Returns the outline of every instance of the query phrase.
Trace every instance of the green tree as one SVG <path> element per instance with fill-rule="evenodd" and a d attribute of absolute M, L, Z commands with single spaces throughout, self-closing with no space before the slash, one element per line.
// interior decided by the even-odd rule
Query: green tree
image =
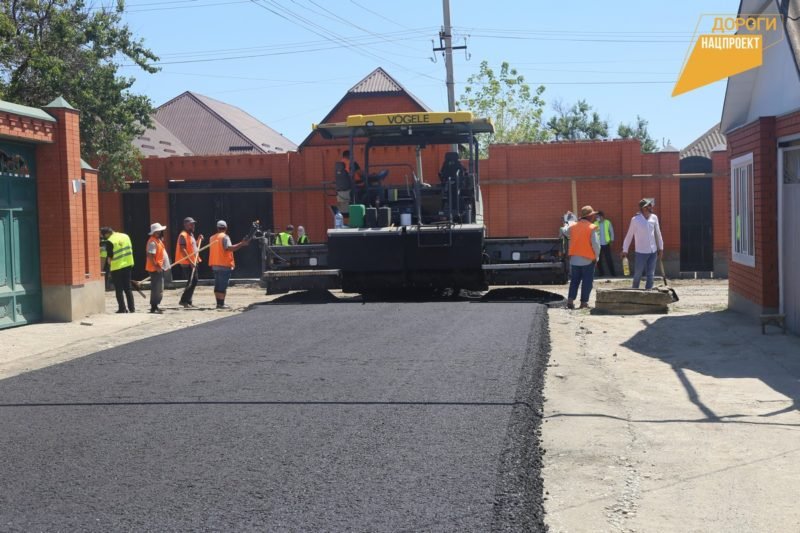
<path fill-rule="evenodd" d="M 556 114 L 548 120 L 547 127 L 557 140 L 602 139 L 608 137 L 608 122 L 601 119 L 598 113 L 584 100 L 579 100 L 574 104 L 568 107 L 561 101 L 556 101 L 553 106 Z"/>
<path fill-rule="evenodd" d="M 491 118 L 496 132 L 490 136 L 487 144 L 541 141 L 549 139 L 549 133 L 543 127 L 542 119 L 545 103 L 541 96 L 545 89 L 543 85 L 533 89 L 525 81 L 524 77 L 506 62 L 501 63 L 499 73 L 489 67 L 488 61 L 482 61 L 478 72 L 470 76 L 458 103 L 458 109 L 471 111 L 478 116 Z M 487 148 L 484 144 L 482 156 L 487 154 Z"/>
<path fill-rule="evenodd" d="M 637 139 L 641 141 L 641 151 L 646 153 L 655 152 L 658 148 L 656 141 L 651 138 L 648 131 L 648 121 L 637 115 L 635 127 L 634 125 L 621 123 L 618 128 L 617 133 L 620 138 L 625 139 Z"/>
<path fill-rule="evenodd" d="M 97 165 L 102 183 L 106 188 L 122 188 L 126 179 L 139 179 L 141 175 L 140 154 L 131 143 L 151 122 L 152 104 L 148 97 L 129 92 L 135 78 L 117 75 L 121 60 L 129 60 L 150 74 L 158 70 L 151 64 L 158 59 L 129 29 L 122 21 L 124 2 L 120 0 L 111 8 L 93 8 L 81 0 L 3 0 L 0 4 L 0 99 L 40 107 L 60 95 L 81 112 L 81 156 Z"/>

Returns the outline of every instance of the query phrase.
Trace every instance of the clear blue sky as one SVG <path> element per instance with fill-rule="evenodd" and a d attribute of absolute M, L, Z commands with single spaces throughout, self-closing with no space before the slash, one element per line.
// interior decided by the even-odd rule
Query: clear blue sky
<path fill-rule="evenodd" d="M 121 72 L 138 78 L 133 90 L 148 95 L 157 106 L 187 89 L 239 106 L 298 143 L 351 86 L 379 65 L 433 109 L 447 109 L 444 62 L 432 63 L 431 39 L 436 39 L 442 22 L 442 6 L 439 0 L 128 0 L 125 21 L 163 61 L 162 71 L 152 76 L 129 66 Z M 648 119 L 651 136 L 682 148 L 720 120 L 725 86 L 724 80 L 672 99 L 670 95 L 700 13 L 736 13 L 738 0 L 677 1 L 673 2 L 580 0 L 571 2 L 450 0 L 456 45 L 468 35 L 469 61 L 461 51 L 455 54 L 456 96 L 483 59 L 496 66 L 507 60 L 532 84 L 544 84 L 548 115 L 552 113 L 551 103 L 558 98 L 567 103 L 584 98 L 609 120 L 613 134 L 619 122 L 632 122 L 638 114 Z"/>

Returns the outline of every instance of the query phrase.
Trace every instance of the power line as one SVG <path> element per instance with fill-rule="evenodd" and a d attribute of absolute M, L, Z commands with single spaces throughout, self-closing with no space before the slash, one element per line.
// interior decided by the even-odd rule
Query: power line
<path fill-rule="evenodd" d="M 205 50 L 189 51 L 166 53 L 160 55 L 164 57 L 195 56 L 215 55 L 222 53 L 245 52 L 267 51 L 301 49 L 305 47 L 314 47 L 328 44 L 330 40 L 312 40 L 299 42 L 257 46 L 233 48 L 225 48 Z M 354 44 L 363 44 L 367 45 L 373 43 L 374 39 L 368 36 L 357 36 L 346 38 Z M 392 42 L 407 39 L 407 32 L 398 32 L 393 34 L 387 34 Z M 423 28 L 414 32 L 420 35 L 427 33 L 430 30 Z"/>
<path fill-rule="evenodd" d="M 549 37 L 516 35 L 504 35 L 470 32 L 469 36 L 475 38 L 499 39 L 516 40 L 545 41 L 576 42 L 609 43 L 631 43 L 672 44 L 674 43 L 687 44 L 692 40 L 674 39 L 626 39 L 604 38 L 563 37 Z"/>
<path fill-rule="evenodd" d="M 201 3 L 197 3 L 198 0 L 176 0 L 172 2 L 154 3 L 140 4 L 134 5 L 134 9 L 125 8 L 122 12 L 124 14 L 131 14 L 148 12 L 167 11 L 183 9 L 190 9 L 206 7 L 216 7 L 228 5 L 249 3 L 249 0 L 236 0 L 221 2 Z M 114 11 L 117 9 L 113 7 L 100 6 L 87 8 L 91 11 Z M 175 5 L 162 7 L 145 7 L 142 9 L 138 9 L 139 6 L 162 6 L 166 4 L 179 4 Z"/>
<path fill-rule="evenodd" d="M 329 51 L 336 48 L 340 48 L 344 47 L 353 49 L 357 45 L 345 42 L 324 43 L 318 42 L 317 46 L 310 46 L 294 48 L 282 47 L 284 48 L 258 48 L 252 49 L 253 53 L 244 53 L 249 49 L 243 49 L 243 54 L 224 55 L 213 57 L 208 57 L 222 52 L 214 51 L 206 51 L 194 53 L 189 52 L 177 53 L 176 59 L 172 60 L 161 61 L 150 63 L 155 66 L 214 62 L 223 61 L 228 61 L 266 57 Z M 362 45 L 377 44 L 375 42 L 363 41 L 357 44 Z M 129 63 L 120 66 L 124 67 L 138 66 L 135 64 Z M 388 60 L 384 60 L 387 62 L 395 63 Z M 171 54 L 165 54 L 166 58 Z"/>
<path fill-rule="evenodd" d="M 525 35 L 548 34 L 554 34 L 561 35 L 568 34 L 591 35 L 625 35 L 638 36 L 663 35 L 678 36 L 685 35 L 692 36 L 695 32 L 687 31 L 622 31 L 618 30 L 602 31 L 566 29 L 548 29 L 544 30 L 526 29 L 492 28 L 470 27 L 455 27 L 460 31 L 480 31 L 496 33 L 521 34 Z"/>
<path fill-rule="evenodd" d="M 348 25 L 352 26 L 368 34 L 382 38 L 383 34 L 381 33 L 375 33 L 370 30 L 356 24 L 342 17 L 320 5 L 320 4 L 313 0 L 308 0 L 309 2 L 318 7 L 324 11 L 332 15 L 332 16 Z M 404 48 L 407 48 L 412 50 L 419 51 L 407 45 L 403 45 Z"/>
<path fill-rule="evenodd" d="M 388 18 L 384 16 L 379 13 L 374 11 L 359 3 L 354 0 L 350 0 L 351 3 L 365 11 L 369 12 L 377 17 L 394 24 L 398 26 L 406 29 L 410 29 L 409 27 L 405 26 L 394 20 Z"/>
<path fill-rule="evenodd" d="M 332 31 L 315 23 L 272 0 L 250 0 L 256 5 L 304 29 L 333 42 L 339 43 L 361 55 L 386 63 L 392 64 L 403 70 L 417 74 L 419 73 L 396 62 L 369 51 L 360 49 L 359 47 L 348 43 L 346 39 Z M 432 79 L 438 79 L 431 76 L 426 76 Z"/>
<path fill-rule="evenodd" d="M 614 81 L 588 81 L 584 80 L 580 81 L 552 81 L 554 82 L 537 81 L 526 79 L 525 82 L 530 85 L 611 85 L 649 84 L 674 84 L 675 80 L 667 81 L 642 80 Z M 461 85 L 469 83 L 465 81 L 457 81 L 454 83 Z"/>

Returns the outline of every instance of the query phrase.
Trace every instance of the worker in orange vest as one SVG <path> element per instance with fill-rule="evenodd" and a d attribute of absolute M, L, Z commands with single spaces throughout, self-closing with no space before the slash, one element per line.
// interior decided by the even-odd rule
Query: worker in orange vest
<path fill-rule="evenodd" d="M 580 219 L 575 223 L 570 224 L 566 231 L 569 239 L 569 256 L 571 273 L 567 307 L 573 309 L 579 285 L 581 289 L 580 309 L 588 308 L 589 299 L 593 285 L 594 270 L 600 251 L 600 245 L 594 222 L 597 212 L 589 205 L 582 207 L 580 214 Z"/>
<path fill-rule="evenodd" d="M 212 269 L 214 277 L 214 291 L 217 309 L 229 309 L 230 307 L 225 305 L 225 299 L 228 285 L 232 272 L 235 267 L 234 252 L 241 248 L 249 245 L 249 238 L 244 239 L 239 243 L 234 246 L 227 232 L 227 223 L 223 220 L 217 221 L 217 233 L 210 238 L 209 259 L 209 265 Z"/>
<path fill-rule="evenodd" d="M 159 306 L 163 298 L 164 282 L 164 277 L 166 269 L 165 262 L 165 246 L 163 242 L 164 231 L 166 227 L 157 222 L 152 224 L 151 223 L 149 237 L 146 247 L 147 259 L 145 267 L 150 276 L 150 313 L 162 314 L 163 310 Z M 168 266 L 168 259 L 166 260 Z"/>
<path fill-rule="evenodd" d="M 185 308 L 189 308 L 194 307 L 192 302 L 193 294 L 198 282 L 198 275 L 197 268 L 201 260 L 197 251 L 202 247 L 203 235 L 201 234 L 196 239 L 195 234 L 196 221 L 191 217 L 186 217 L 183 222 L 184 226 L 184 230 L 180 233 L 176 244 L 175 261 L 180 265 L 183 277 L 187 282 L 179 302 Z"/>

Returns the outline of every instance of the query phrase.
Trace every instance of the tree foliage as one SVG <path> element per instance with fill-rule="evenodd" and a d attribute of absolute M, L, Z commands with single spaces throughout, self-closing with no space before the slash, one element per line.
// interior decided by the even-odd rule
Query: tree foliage
<path fill-rule="evenodd" d="M 137 39 L 122 21 L 124 2 L 119 0 L 113 8 L 93 8 L 81 0 L 3 0 L 0 4 L 0 99 L 37 107 L 44 105 L 61 95 L 81 112 L 81 155 L 98 167 L 101 181 L 107 188 L 122 188 L 125 179 L 140 179 L 140 154 L 131 143 L 150 123 L 150 116 L 153 110 L 149 97 L 130 93 L 135 78 L 119 75 L 120 60 L 128 60 L 150 74 L 158 70 L 151 64 L 159 59 Z"/>
<path fill-rule="evenodd" d="M 621 123 L 618 128 L 617 133 L 620 138 L 625 139 L 637 139 L 641 141 L 641 151 L 646 153 L 655 152 L 658 148 L 656 141 L 651 138 L 648 131 L 648 121 L 638 115 L 637 116 L 635 125 Z"/>
<path fill-rule="evenodd" d="M 556 101 L 553 106 L 556 114 L 547 121 L 547 127 L 557 140 L 602 139 L 608 137 L 608 121 L 602 120 L 597 112 L 584 100 L 578 100 L 574 105 L 568 106 L 561 101 Z"/>
<path fill-rule="evenodd" d="M 490 117 L 494 123 L 495 131 L 489 138 L 488 144 L 540 141 L 549 139 L 549 133 L 543 126 L 543 112 L 545 103 L 541 96 L 545 89 L 542 85 L 532 89 L 525 81 L 524 77 L 507 62 L 502 62 L 498 73 L 486 61 L 482 61 L 478 72 L 470 76 L 457 104 L 459 109 L 468 110 L 480 117 Z"/>

